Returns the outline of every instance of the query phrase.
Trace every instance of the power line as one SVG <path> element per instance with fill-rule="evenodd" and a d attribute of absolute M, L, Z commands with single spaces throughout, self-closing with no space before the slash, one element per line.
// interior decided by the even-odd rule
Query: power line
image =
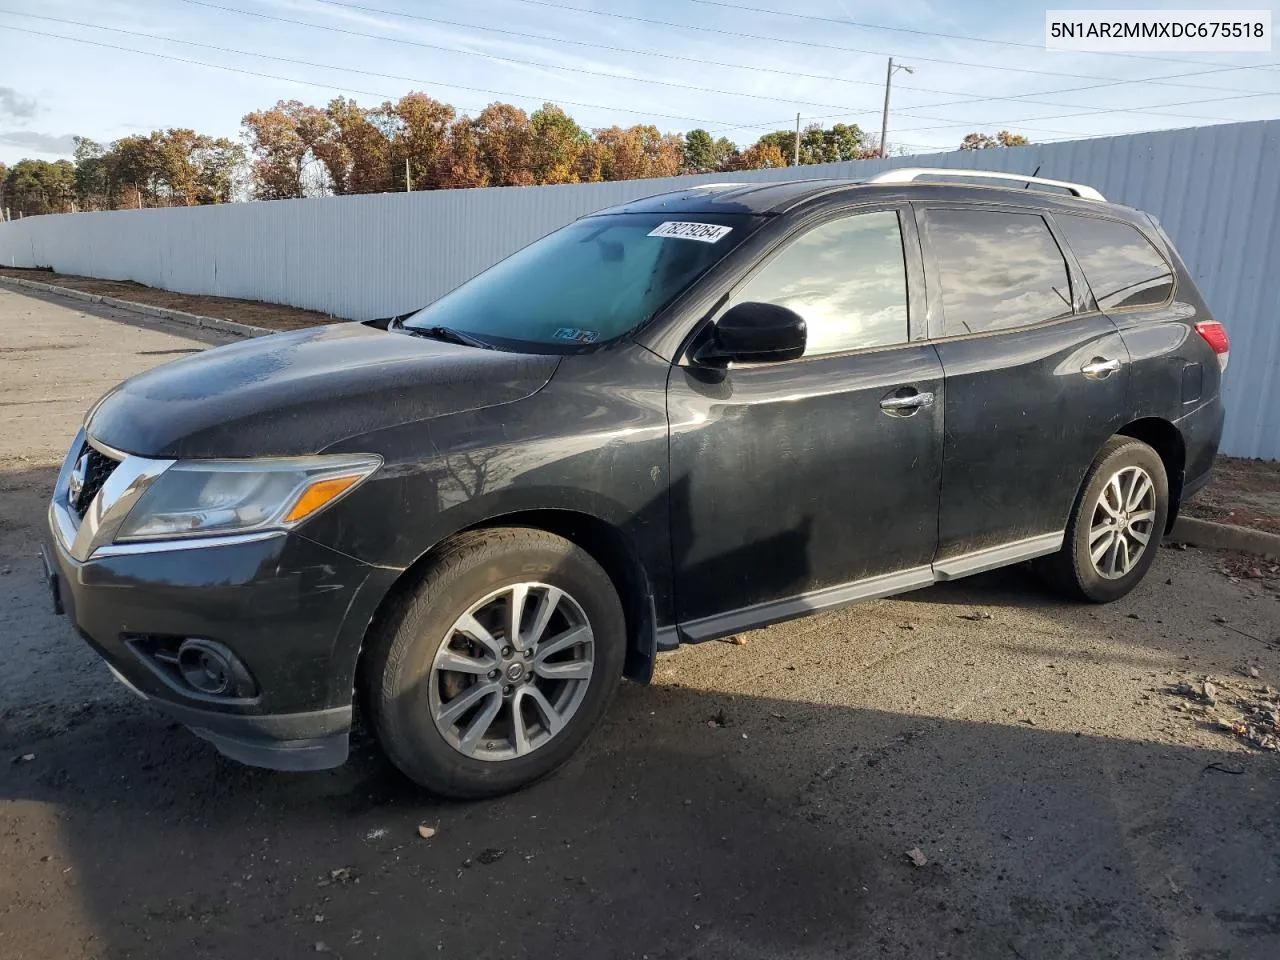
<path fill-rule="evenodd" d="M 1072 118 L 1084 116 L 1097 116 L 1120 113 L 1134 112 L 1128 108 L 1098 108 L 1079 113 L 1065 114 L 1043 117 L 1030 117 L 984 123 L 991 125 L 1003 125 L 1033 123 L 1042 120 L 1052 120 Z M 1213 98 L 1152 105 L 1157 107 L 1172 106 L 1188 106 L 1206 103 L 1217 103 L 1229 99 L 1246 99 L 1253 97 L 1275 96 L 1275 93 L 1260 93 L 1229 98 Z M 901 132 L 909 132 L 913 129 L 918 130 L 942 129 L 959 125 L 969 125 L 970 121 L 952 121 L 938 127 L 916 128 L 904 128 Z M 936 120 L 940 118 L 917 114 L 913 114 L 908 111 L 899 111 L 899 115 L 910 116 L 916 119 Z"/>
<path fill-rule="evenodd" d="M 676 88 L 720 95 L 733 96 L 776 102 L 839 109 L 842 105 L 729 90 L 610 73 L 582 68 L 509 57 L 403 38 L 369 33 L 220 5 L 199 0 L 183 0 L 189 4 L 226 12 L 367 39 L 435 50 L 500 62 L 602 77 L 610 79 Z M 58 21 L 124 33 L 133 32 L 74 21 Z M 418 82 L 446 85 L 441 81 L 414 80 Z M 59 19 L 29 14 L 18 14 L 51 20 Z M 163 39 L 167 38 L 135 33 L 134 35 Z M 13 13 L 1 9 L 0 13 Z M 530 99 L 556 99 L 532 97 Z M 500 94 L 508 97 L 515 94 Z"/>
<path fill-rule="evenodd" d="M 921 36 L 1015 47 L 1044 51 L 1045 46 L 1038 44 L 924 30 L 913 28 L 855 21 L 848 19 L 831 17 L 729 3 L 722 0 L 684 0 L 688 2 L 743 12 L 750 12 L 810 21 L 835 24 L 863 29 L 870 29 L 903 33 Z M 1079 51 L 1092 55 L 1183 64 L 1218 65 L 1214 62 L 1106 51 Z M 1259 64 L 1254 67 L 1264 69 L 1274 68 L 1277 64 Z"/>
<path fill-rule="evenodd" d="M 878 89 L 883 85 L 881 80 L 867 80 L 783 70 L 763 65 L 747 65 L 655 51 L 614 46 L 573 39 L 486 26 L 336 0 L 316 0 L 330 6 L 497 34 L 514 36 L 524 40 L 533 39 L 622 53 L 717 67 L 824 81 L 870 86 Z M 924 108 L 1000 100 L 1016 101 L 1058 107 L 1075 108 L 1084 106 L 1032 99 L 1039 96 L 1092 90 L 1115 86 L 1154 82 L 1197 89 L 1236 92 L 1238 88 L 1218 88 L 1202 85 L 1164 83 L 1169 80 L 1254 69 L 1256 67 L 1236 65 L 1149 78 L 1119 79 L 1078 87 L 1021 94 L 991 95 L 924 105 Z M 952 96 L 963 96 L 953 91 L 900 83 L 898 89 Z M 1223 118 L 1183 114 L 1163 114 L 1157 111 L 1132 111 L 1152 114 L 1218 121 Z"/>
<path fill-rule="evenodd" d="M 1091 108 L 1083 112 L 1045 116 L 1008 119 L 975 121 L 935 117 L 912 112 L 915 108 L 897 111 L 895 115 L 924 120 L 943 120 L 947 121 L 936 126 L 903 128 L 898 132 L 905 133 L 973 126 L 1001 126 L 1024 125 L 1023 128 L 1035 132 L 1056 132 L 1071 136 L 1072 132 L 1024 126 L 1038 122 L 1081 117 L 1089 117 L 1128 112 L 1145 112 L 1134 108 Z M 1275 93 L 1258 93 L 1229 98 L 1213 98 L 1152 105 L 1156 107 L 1179 106 L 1221 102 L 1227 99 L 1246 99 L 1252 97 L 1275 96 Z M 718 128 L 715 132 L 722 133 L 732 130 L 774 128 L 786 120 L 757 124 Z M 815 121 L 838 119 L 862 114 L 831 114 L 809 119 Z"/>
<path fill-rule="evenodd" d="M 335 7 L 404 18 L 424 22 L 516 37 L 523 40 L 539 40 L 597 49 L 609 52 L 646 56 L 694 64 L 749 71 L 755 73 L 762 72 L 808 79 L 880 87 L 880 81 L 846 78 L 830 75 L 783 70 L 761 64 L 731 63 L 657 51 L 621 47 L 558 36 L 551 36 L 470 23 L 412 13 L 332 0 L 316 0 L 316 2 Z M 930 91 L 942 93 L 947 91 Z"/>
<path fill-rule="evenodd" d="M 576 13 L 708 33 L 745 39 L 761 40 L 770 43 L 785 43 L 835 51 L 884 57 L 897 54 L 886 51 L 853 48 L 811 41 L 772 37 L 678 22 L 659 20 L 608 11 L 595 10 L 557 3 L 550 0 L 515 0 L 517 2 Z M 1120 78 L 1018 67 L 935 58 L 912 54 L 913 60 L 1000 71 L 1093 80 L 1116 80 Z M 1251 65 L 1239 69 L 1270 69 L 1272 65 Z M 1209 89 L 1201 85 L 1165 84 L 1182 87 L 1192 86 L 1196 89 Z M 1239 88 L 1215 88 L 1230 92 L 1239 92 Z M 1150 79 L 1151 84 L 1159 81 Z"/>
<path fill-rule="evenodd" d="M 376 97 L 386 100 L 394 99 L 392 95 L 335 84 L 322 83 L 203 61 L 80 38 L 0 24 L 1 29 L 132 53 L 192 65 L 331 90 Z M 1034 123 L 1039 121 L 1117 112 L 1144 112 L 1136 108 L 1114 108 L 1109 110 L 1088 110 L 1082 113 L 1001 121 L 973 121 L 914 114 L 909 110 L 898 112 L 903 116 L 924 120 L 947 120 L 938 126 L 907 128 L 902 133 L 923 130 L 945 129 L 958 126 L 990 126 Z M 239 55 L 252 56 L 298 64 L 420 83 L 432 82 L 297 60 L 185 41 L 71 21 L 61 21 L 94 28 L 110 30 L 161 41 L 184 43 Z M 655 114 L 672 119 L 683 119 L 714 126 L 719 132 L 775 127 L 783 121 L 727 126 L 721 122 L 677 115 Z M 545 99 L 519 94 L 468 87 L 449 83 L 445 86 L 525 99 Z M 875 110 L 856 112 L 850 111 L 811 118 L 817 120 L 872 115 Z M 626 110 L 618 107 L 569 101 L 560 101 L 566 104 L 606 110 Z M 1023 127 L 1033 132 L 1060 133 L 1076 138 L 1079 133 L 1049 128 Z M 1215 98 L 1207 100 L 1183 101 L 1190 104 L 1236 98 Z M 479 108 L 462 106 L 462 110 L 475 113 Z M 1252 94 L 1247 96 L 1264 96 L 1272 94 Z M 1161 104 L 1156 106 L 1175 106 L 1179 104 Z"/>
<path fill-rule="evenodd" d="M 139 54 L 181 63 L 205 67 L 267 79 L 277 80 L 346 93 L 351 93 L 387 99 L 392 99 L 391 95 L 337 85 L 321 83 L 207 62 L 150 51 L 140 50 L 108 43 L 50 33 L 0 23 L 0 30 L 4 30 L 55 39 L 85 44 L 103 48 Z"/>
<path fill-rule="evenodd" d="M 318 83 L 169 55 L 80 38 L 71 37 L 0 24 L 0 29 L 8 30 L 156 57 L 173 61 L 272 79 L 318 87 L 326 89 L 377 97 L 386 100 L 396 99 L 390 95 L 330 84 Z M 702 124 L 719 125 L 720 121 L 674 114 L 666 114 L 655 111 L 642 111 L 632 108 L 581 102 L 561 99 L 559 103 L 575 106 L 637 114 L 650 114 L 668 119 L 686 120 Z M 552 99 L 523 94 L 466 86 L 449 81 L 411 81 L 425 83 L 435 83 L 444 87 L 528 100 Z M 274 59 L 285 59 L 272 56 L 227 50 L 231 52 Z M 347 70 L 339 67 L 328 67 L 328 69 Z M 154 37 L 158 40 L 168 40 L 168 38 Z M 476 108 L 463 108 L 475 112 Z M 305 61 L 286 61 L 300 63 Z M 352 71 L 362 73 L 366 71 Z"/>
<path fill-rule="evenodd" d="M 965 126 L 997 126 L 1022 125 L 1069 118 L 1097 116 L 1120 113 L 1151 113 L 1156 111 L 1139 108 L 1120 107 L 1110 108 L 1090 108 L 1074 113 L 1000 120 L 966 120 L 936 117 L 914 112 L 917 106 L 897 111 L 895 115 L 909 117 L 913 119 L 947 121 L 938 126 L 903 128 L 900 132 L 941 129 Z M 1276 93 L 1267 92 L 1226 98 L 1212 98 L 1151 105 L 1156 108 L 1222 102 L 1226 100 L 1245 99 L 1280 95 Z M 731 130 L 758 129 L 777 126 L 789 120 L 785 119 L 756 124 L 718 128 L 715 132 L 723 133 Z M 815 121 L 863 115 L 849 113 L 845 114 L 831 114 L 809 118 Z M 1070 135 L 1071 131 L 1058 131 L 1047 128 L 1023 127 L 1033 131 L 1062 133 Z M 1213 118 L 1217 122 L 1239 122 L 1228 119 Z M 951 104 L 931 104 L 927 106 L 947 106 Z M 1160 114 L 1156 115 L 1184 116 L 1180 114 Z"/>
<path fill-rule="evenodd" d="M 1198 71 L 1168 75 L 1157 78 L 1143 78 L 1128 80 L 1107 81 L 1102 83 L 1026 94 L 1018 94 L 951 101 L 946 104 L 931 104 L 927 106 L 955 105 L 992 100 L 1013 100 L 1021 102 L 1073 108 L 1079 105 L 1055 103 L 1031 99 L 1033 97 L 1088 91 L 1123 85 L 1150 83 L 1158 83 L 1163 80 L 1177 78 L 1192 77 L 1253 68 L 1237 66 L 1204 71 Z M 1208 90 L 1226 90 L 1231 89 L 1188 84 L 1182 85 L 1164 84 L 1170 86 L 1183 86 L 1191 89 Z M 1212 119 L 1218 122 L 1221 118 L 1197 117 L 1193 115 L 1177 114 L 1160 114 L 1156 111 L 1147 110 L 1142 112 L 1172 116 L 1180 116 L 1192 119 Z M 1269 92 L 1261 92 L 1265 95 L 1274 95 Z M 901 89 L 908 89 L 907 85 L 902 85 Z"/>
<path fill-rule="evenodd" d="M 869 116 L 876 113 L 875 109 L 852 110 L 839 105 L 818 103 L 754 94 L 738 94 L 731 91 L 658 81 L 650 81 L 643 78 L 628 77 L 532 61 L 497 56 L 382 35 L 365 33 L 325 24 L 319 24 L 234 8 L 201 0 L 183 0 L 190 4 L 207 8 L 300 26 L 380 41 L 436 49 L 498 61 L 535 66 L 548 69 L 588 73 L 631 82 L 653 83 L 704 92 L 745 96 L 774 102 L 795 103 L 811 106 L 824 106 L 843 110 L 838 116 Z M 898 111 L 900 115 L 922 120 L 948 121 L 948 125 L 970 126 L 983 125 L 988 121 L 976 120 L 966 120 L 934 116 L 917 112 L 934 107 L 951 107 L 956 101 L 948 101 L 912 107 Z M 1080 106 L 1083 112 L 1036 118 L 1019 118 L 1008 123 L 1022 123 L 1090 115 L 1096 112 L 1102 113 L 1115 112 L 1140 113 L 1149 112 L 1139 107 L 1115 108 L 1108 110 Z M 1193 103 L 1218 102 L 1233 99 L 1246 99 L 1274 95 L 1269 93 L 1247 93 L 1232 97 L 1216 98 L 1187 102 Z M 439 82 L 401 77 L 412 82 L 425 83 Z M 1052 131 L 1047 128 L 1038 128 L 1046 132 L 1067 132 L 1063 131 Z M 250 54 L 254 56 L 263 56 L 274 59 L 271 55 Z M 1077 105 L 1062 105 L 1074 110 Z M 517 96 L 513 94 L 498 92 L 504 96 Z M 342 67 L 328 67 L 332 69 L 346 70 Z M 573 101 L 562 101 L 575 105 Z M 328 65 L 311 64 L 324 67 Z M 537 99 L 555 99 L 551 98 L 532 98 Z M 1165 106 L 1157 103 L 1156 107 Z"/>

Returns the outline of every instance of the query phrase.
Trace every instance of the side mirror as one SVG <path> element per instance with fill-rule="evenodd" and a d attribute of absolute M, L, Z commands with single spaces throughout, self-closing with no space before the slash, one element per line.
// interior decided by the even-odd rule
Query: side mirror
<path fill-rule="evenodd" d="M 696 351 L 695 358 L 700 363 L 721 364 L 731 361 L 760 363 L 797 359 L 804 354 L 807 334 L 805 321 L 798 313 L 780 305 L 758 302 L 743 302 L 734 306 L 720 317 L 703 346 Z"/>

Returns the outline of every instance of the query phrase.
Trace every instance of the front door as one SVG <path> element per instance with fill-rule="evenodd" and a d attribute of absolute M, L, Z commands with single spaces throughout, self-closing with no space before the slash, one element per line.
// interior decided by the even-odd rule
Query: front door
<path fill-rule="evenodd" d="M 942 370 L 934 348 L 924 341 L 922 272 L 910 211 L 882 208 L 839 214 L 799 228 L 732 292 L 724 308 L 747 301 L 778 303 L 796 311 L 807 320 L 807 353 L 797 360 L 714 369 L 674 365 L 667 389 L 671 435 L 671 517 L 678 616 L 685 637 L 696 641 L 930 580 L 928 567 L 936 546 L 941 452 Z"/>
<path fill-rule="evenodd" d="M 1125 421 L 1130 366 L 1128 351 L 1110 319 L 1093 309 L 1076 269 L 1043 215 L 1023 208 L 997 209 L 928 204 L 922 209 L 925 261 L 929 271 L 932 333 L 945 375 L 943 471 L 937 566 L 941 575 L 967 573 L 988 566 L 949 561 L 1007 547 L 1013 551 L 1003 560 L 1055 551 L 1083 477 L 1103 444 Z"/>

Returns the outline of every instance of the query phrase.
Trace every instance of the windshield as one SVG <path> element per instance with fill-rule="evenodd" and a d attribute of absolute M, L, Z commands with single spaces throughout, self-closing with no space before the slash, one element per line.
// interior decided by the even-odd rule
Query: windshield
<path fill-rule="evenodd" d="M 532 344 L 572 350 L 618 338 L 642 325 L 741 242 L 759 222 L 748 215 L 616 214 L 580 220 L 533 243 L 408 318 L 402 324 L 410 330 L 427 331 L 440 326 L 478 338 L 496 346 L 518 348 Z"/>

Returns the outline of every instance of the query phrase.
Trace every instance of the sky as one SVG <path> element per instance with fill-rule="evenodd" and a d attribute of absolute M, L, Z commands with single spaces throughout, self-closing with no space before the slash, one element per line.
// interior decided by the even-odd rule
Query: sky
<path fill-rule="evenodd" d="M 184 126 L 215 136 L 239 137 L 242 116 L 286 98 L 321 105 L 342 94 L 370 106 L 418 89 L 473 115 L 491 101 L 511 102 L 531 112 L 545 101 L 557 102 L 585 128 L 651 123 L 672 132 L 702 127 L 745 146 L 770 130 L 811 123 L 856 123 L 878 135 L 888 56 L 913 69 L 894 73 L 889 141 L 914 153 L 955 148 L 967 132 L 1008 130 L 1044 141 L 1280 117 L 1280 48 L 1270 53 L 1108 55 L 1044 51 L 1044 7 L 1020 0 L 475 0 L 131 0 L 0 0 L 0 162 L 70 157 L 74 134 L 104 142 L 155 129 Z M 1162 0 L 1160 8 L 1269 8 L 1280 28 L 1280 0 Z"/>

